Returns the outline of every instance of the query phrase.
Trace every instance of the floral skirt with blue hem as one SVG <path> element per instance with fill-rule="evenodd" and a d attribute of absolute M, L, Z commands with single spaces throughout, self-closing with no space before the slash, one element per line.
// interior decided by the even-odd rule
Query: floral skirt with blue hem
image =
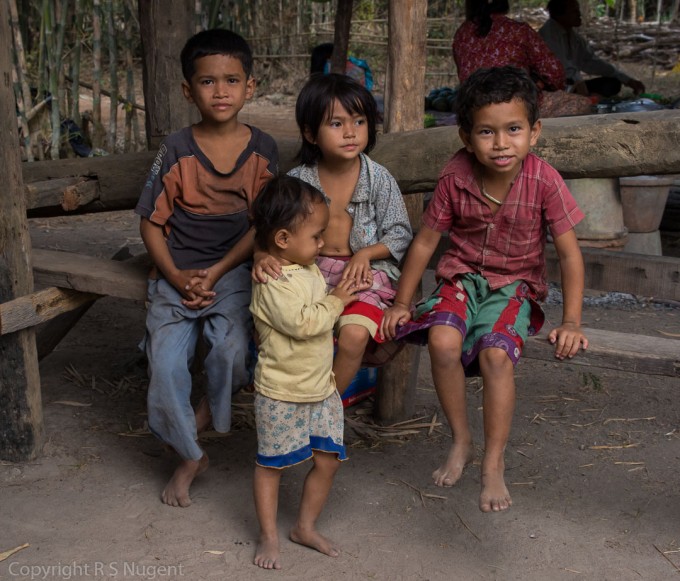
<path fill-rule="evenodd" d="M 506 352 L 514 365 L 518 363 L 524 343 L 528 336 L 535 335 L 543 325 L 545 318 L 542 310 L 529 286 L 521 280 L 497 289 L 491 289 L 483 276 L 475 274 L 467 274 L 456 277 L 453 281 L 440 280 L 434 292 L 417 304 L 411 320 L 398 329 L 396 339 L 423 345 L 427 343 L 429 328 L 441 325 L 453 327 L 459 331 L 464 339 L 461 360 L 467 376 L 479 373 L 478 356 L 481 350 L 491 347 L 500 348 Z"/>
<path fill-rule="evenodd" d="M 257 465 L 270 468 L 283 469 L 300 463 L 312 458 L 314 451 L 336 454 L 339 461 L 347 460 L 346 450 L 343 442 L 344 422 L 344 413 L 339 393 L 335 391 L 327 398 L 319 402 L 300 403 L 275 400 L 257 393 L 255 397 L 255 414 L 258 442 Z"/>

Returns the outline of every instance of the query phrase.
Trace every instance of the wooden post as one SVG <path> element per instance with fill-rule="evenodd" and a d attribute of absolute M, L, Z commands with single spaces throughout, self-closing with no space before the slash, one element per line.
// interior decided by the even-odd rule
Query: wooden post
<path fill-rule="evenodd" d="M 181 88 L 183 77 L 181 69 L 180 53 L 188 38 L 194 34 L 194 0 L 140 0 L 139 5 L 140 31 L 142 41 L 143 63 L 143 87 L 145 100 L 147 145 L 150 150 L 156 150 L 167 135 L 200 120 L 196 108 L 189 104 L 184 97 Z"/>
<path fill-rule="evenodd" d="M 0 111 L 0 181 L 4 186 L 0 189 L 0 303 L 31 293 L 33 289 L 33 278 L 31 266 L 31 246 L 26 215 L 15 104 L 10 71 L 12 70 L 11 36 L 7 3 L 3 2 L 0 6 Z M 27 329 L 0 337 L 0 460 L 23 461 L 34 458 L 41 450 L 43 438 L 43 423 L 38 362 L 34 330 Z"/>
<path fill-rule="evenodd" d="M 385 127 L 385 132 L 396 132 L 416 130 L 423 128 L 425 83 L 427 0 L 390 0 L 388 27 L 388 64 Z M 392 362 L 380 369 L 376 399 L 376 412 L 379 420 L 385 424 L 411 417 L 414 411 L 414 398 L 421 348 L 407 344 Z M 405 197 L 411 224 L 416 228 L 420 225 L 423 208 L 423 193 L 417 193 Z"/>
<path fill-rule="evenodd" d="M 427 33 L 426 26 L 427 0 L 390 0 L 389 5 L 388 32 L 388 61 L 385 106 L 385 118 L 384 127 L 386 133 L 423 129 L 424 111 L 426 54 L 426 41 Z"/>

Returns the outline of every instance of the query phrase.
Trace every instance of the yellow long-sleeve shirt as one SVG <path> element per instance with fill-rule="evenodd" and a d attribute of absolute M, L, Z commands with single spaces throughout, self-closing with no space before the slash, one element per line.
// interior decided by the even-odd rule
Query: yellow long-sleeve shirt
<path fill-rule="evenodd" d="M 333 328 L 343 309 L 343 303 L 339 298 L 327 294 L 325 281 L 317 266 L 292 265 L 283 267 L 283 276 L 276 280 L 270 280 L 265 284 L 255 284 L 250 307 L 260 341 L 258 360 L 255 372 L 255 387 L 259 393 L 272 399 L 295 402 L 315 402 L 324 400 L 335 391 L 335 379 L 332 372 L 333 356 Z"/>

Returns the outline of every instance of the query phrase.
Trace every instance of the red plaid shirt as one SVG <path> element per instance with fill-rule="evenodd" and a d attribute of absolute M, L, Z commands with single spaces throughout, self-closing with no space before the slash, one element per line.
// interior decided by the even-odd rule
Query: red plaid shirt
<path fill-rule="evenodd" d="M 484 276 L 493 290 L 520 279 L 525 281 L 541 300 L 547 293 L 544 252 L 548 226 L 553 237 L 557 237 L 571 229 L 585 217 L 558 172 L 546 162 L 531 153 L 527 156 L 504 202 L 494 215 L 482 196 L 475 180 L 473 172 L 474 155 L 461 148 L 452 158 L 441 172 L 434 194 L 423 216 L 423 223 L 432 230 L 449 233 L 450 247 L 438 262 L 436 276 L 451 280 L 457 275 L 465 273 L 478 273 Z"/>
<path fill-rule="evenodd" d="M 565 73 L 560 60 L 555 56 L 539 34 L 526 23 L 513 20 L 501 14 L 492 14 L 493 24 L 488 34 L 483 37 L 476 36 L 477 24 L 470 21 L 464 22 L 455 33 L 452 48 L 460 82 L 462 82 L 475 71 L 480 68 L 511 65 L 527 70 L 534 80 L 542 80 L 548 90 L 561 90 L 565 88 Z"/>

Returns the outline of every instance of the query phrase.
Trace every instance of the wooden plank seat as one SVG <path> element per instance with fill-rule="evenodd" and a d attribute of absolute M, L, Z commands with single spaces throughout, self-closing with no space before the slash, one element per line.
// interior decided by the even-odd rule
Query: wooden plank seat
<path fill-rule="evenodd" d="M 145 254 L 123 262 L 58 251 L 33 249 L 33 271 L 36 285 L 45 288 L 34 293 L 0 305 L 0 335 L 32 326 L 75 308 L 94 297 L 108 296 L 143 301 L 146 297 L 146 279 L 149 263 Z M 584 366 L 601 367 L 636 373 L 680 377 L 680 340 L 587 328 L 590 345 L 587 351 L 566 362 Z M 397 359 L 381 370 L 375 413 L 382 422 L 398 421 L 412 414 L 420 348 L 414 347 L 402 360 Z M 555 362 L 553 346 L 547 342 L 544 334 L 528 340 L 522 357 Z M 663 272 L 677 270 L 680 265 L 680 259 L 658 257 L 653 265 L 658 282 L 663 285 Z M 622 253 L 614 253 L 626 264 L 633 260 Z M 592 257 L 585 249 L 586 264 Z M 600 260 L 599 252 L 595 252 L 595 260 Z M 644 293 L 649 297 L 656 293 Z"/>

